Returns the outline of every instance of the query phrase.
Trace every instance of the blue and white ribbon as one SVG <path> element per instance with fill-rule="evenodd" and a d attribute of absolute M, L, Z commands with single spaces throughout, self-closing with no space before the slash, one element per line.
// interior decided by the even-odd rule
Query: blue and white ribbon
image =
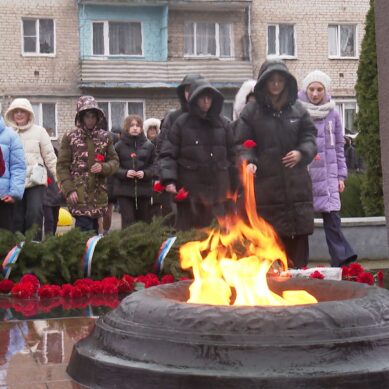
<path fill-rule="evenodd" d="M 16 245 L 9 251 L 4 260 L 2 264 L 2 272 L 4 279 L 8 279 L 12 269 L 12 266 L 9 265 L 15 264 L 20 254 L 25 242 L 23 241 Z"/>
<path fill-rule="evenodd" d="M 91 271 L 93 255 L 97 244 L 99 241 L 103 236 L 104 235 L 97 235 L 92 237 L 87 241 L 86 248 L 83 258 L 83 263 L 84 277 L 90 277 L 91 275 Z"/>
<path fill-rule="evenodd" d="M 167 239 L 162 243 L 162 244 L 159 250 L 155 264 L 155 269 L 157 273 L 161 273 L 163 270 L 164 261 L 166 257 L 173 245 L 177 237 L 172 237 Z"/>

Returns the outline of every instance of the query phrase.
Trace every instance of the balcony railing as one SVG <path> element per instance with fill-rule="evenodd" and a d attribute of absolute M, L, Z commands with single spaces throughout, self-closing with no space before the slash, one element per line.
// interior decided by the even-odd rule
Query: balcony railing
<path fill-rule="evenodd" d="M 244 81 L 253 77 L 253 67 L 251 62 L 247 61 L 221 61 L 203 60 L 156 62 L 134 61 L 110 60 L 98 60 L 89 59 L 81 61 L 81 87 L 101 87 L 105 88 L 116 87 L 138 87 L 142 88 L 165 87 L 174 87 L 182 80 L 185 75 L 192 73 L 197 73 L 201 74 L 214 84 L 227 87 L 237 87 Z"/>

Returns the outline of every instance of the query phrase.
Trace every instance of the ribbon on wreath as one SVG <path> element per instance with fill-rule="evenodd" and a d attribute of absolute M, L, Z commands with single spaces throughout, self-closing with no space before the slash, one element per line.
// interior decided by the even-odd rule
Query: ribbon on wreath
<path fill-rule="evenodd" d="M 15 264 L 20 254 L 25 242 L 23 241 L 22 241 L 11 249 L 6 256 L 2 264 L 2 271 L 4 279 L 8 279 L 12 269 L 12 266 L 9 265 Z"/>
<path fill-rule="evenodd" d="M 93 255 L 97 244 L 99 241 L 103 236 L 104 235 L 97 235 L 92 237 L 87 241 L 86 245 L 86 249 L 82 260 L 83 264 L 84 276 L 89 278 L 91 275 L 91 271 Z"/>
<path fill-rule="evenodd" d="M 177 238 L 178 237 L 173 237 L 166 239 L 162 244 L 159 250 L 154 266 L 154 268 L 157 273 L 161 273 L 163 269 L 164 261 L 166 257 L 173 245 Z"/>

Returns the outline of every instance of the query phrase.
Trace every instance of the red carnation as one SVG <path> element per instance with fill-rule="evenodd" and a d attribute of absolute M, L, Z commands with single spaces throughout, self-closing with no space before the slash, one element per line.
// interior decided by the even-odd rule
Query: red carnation
<path fill-rule="evenodd" d="M 182 281 L 191 280 L 189 277 L 180 277 L 179 280 Z"/>
<path fill-rule="evenodd" d="M 113 284 L 115 283 L 111 283 L 107 282 L 109 283 L 103 283 L 104 286 L 103 289 L 102 293 L 105 294 L 117 294 L 118 292 L 118 285 Z"/>
<path fill-rule="evenodd" d="M 156 181 L 154 184 L 153 188 L 154 192 L 159 193 L 161 193 L 165 191 L 165 186 L 164 186 L 159 182 L 161 181 Z"/>
<path fill-rule="evenodd" d="M 134 157 L 135 159 L 137 155 L 136 154 L 136 153 L 132 153 L 131 152 L 130 157 L 134 159 Z"/>
<path fill-rule="evenodd" d="M 384 278 L 384 273 L 382 271 L 378 271 L 377 274 L 377 279 L 379 282 L 383 282 Z"/>
<path fill-rule="evenodd" d="M 102 282 L 100 281 L 94 281 L 92 285 L 90 286 L 91 292 L 91 293 L 98 294 L 102 293 L 104 286 Z"/>
<path fill-rule="evenodd" d="M 119 279 L 113 276 L 111 277 L 105 277 L 102 281 L 102 282 L 104 285 L 108 284 L 112 284 L 116 286 L 117 287 L 119 283 Z"/>
<path fill-rule="evenodd" d="M 25 317 L 30 317 L 36 315 L 39 311 L 39 302 L 35 300 L 31 300 L 29 301 L 25 301 L 17 303 L 17 302 L 13 304 L 13 308 L 18 312 L 22 313 Z"/>
<path fill-rule="evenodd" d="M 357 276 L 356 281 L 361 283 L 365 283 L 369 285 L 374 285 L 374 278 L 372 274 L 368 272 L 362 272 Z"/>
<path fill-rule="evenodd" d="M 63 284 L 61 290 L 61 296 L 65 297 L 69 297 L 70 294 L 72 289 L 74 286 L 70 284 Z"/>
<path fill-rule="evenodd" d="M 174 283 L 175 281 L 174 276 L 170 275 L 166 275 L 161 278 L 161 284 L 165 284 Z"/>
<path fill-rule="evenodd" d="M 360 273 L 364 272 L 364 268 L 359 264 L 357 263 L 353 263 L 348 266 L 348 273 L 349 277 L 357 277 Z"/>
<path fill-rule="evenodd" d="M 53 181 L 49 175 L 47 178 L 47 183 L 48 185 L 52 184 Z"/>
<path fill-rule="evenodd" d="M 248 149 L 255 148 L 257 146 L 256 142 L 250 139 L 248 140 L 246 140 L 243 144 L 244 147 Z"/>
<path fill-rule="evenodd" d="M 44 298 L 51 298 L 57 296 L 59 292 L 58 291 L 58 290 L 51 285 L 43 285 L 38 289 L 38 293 L 39 297 Z"/>
<path fill-rule="evenodd" d="M 324 279 L 324 275 L 320 272 L 316 270 L 317 271 L 315 271 L 312 273 L 311 274 L 309 277 L 309 278 L 316 279 Z"/>
<path fill-rule="evenodd" d="M 83 278 L 81 279 L 77 279 L 74 283 L 73 285 L 75 286 L 86 285 L 90 286 L 93 285 L 94 281 L 92 279 L 88 278 Z"/>
<path fill-rule="evenodd" d="M 27 281 L 23 282 L 21 282 L 14 285 L 11 291 L 12 296 L 20 298 L 29 298 L 33 296 L 34 295 L 36 290 L 34 286 L 31 282 Z"/>
<path fill-rule="evenodd" d="M 11 290 L 14 285 L 14 282 L 11 280 L 5 279 L 7 280 L 1 280 L 0 283 L 0 293 L 8 294 Z"/>
<path fill-rule="evenodd" d="M 135 286 L 134 283 L 134 278 L 128 275 L 125 275 L 120 281 L 118 287 L 118 292 L 121 293 L 129 293 L 133 291 Z"/>
<path fill-rule="evenodd" d="M 35 293 L 38 289 L 40 285 L 38 278 L 35 275 L 31 274 L 24 274 L 20 280 L 20 283 L 29 282 L 34 286 L 34 291 Z"/>
<path fill-rule="evenodd" d="M 79 298 L 83 296 L 83 294 L 80 288 L 78 287 L 74 287 L 74 285 L 70 291 L 69 296 L 69 297 L 73 299 L 74 298 Z"/>
<path fill-rule="evenodd" d="M 99 162 L 104 162 L 105 160 L 105 156 L 102 154 L 97 154 L 96 157 L 96 161 Z"/>
<path fill-rule="evenodd" d="M 186 189 L 182 188 L 181 187 L 175 197 L 175 198 L 177 201 L 181 201 L 186 199 L 188 196 L 189 194 L 190 193 L 184 190 Z"/>
<path fill-rule="evenodd" d="M 317 161 L 321 159 L 319 154 L 315 154 L 317 155 L 314 157 L 314 160 L 318 160 Z"/>

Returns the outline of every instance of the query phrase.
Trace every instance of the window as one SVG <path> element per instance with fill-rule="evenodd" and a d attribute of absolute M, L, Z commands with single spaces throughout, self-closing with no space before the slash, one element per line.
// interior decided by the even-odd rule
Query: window
<path fill-rule="evenodd" d="M 224 116 L 230 120 L 233 120 L 233 104 L 235 104 L 231 101 L 224 101 L 223 107 L 222 110 L 222 116 Z"/>
<path fill-rule="evenodd" d="M 54 54 L 55 48 L 54 25 L 54 20 L 50 19 L 22 19 L 23 27 L 23 54 L 31 55 L 33 54 L 37 55 L 41 55 Z"/>
<path fill-rule="evenodd" d="M 268 25 L 267 42 L 267 55 L 270 56 L 272 55 L 287 58 L 293 57 L 292 58 L 296 57 L 295 48 L 295 41 L 294 24 L 274 24 Z"/>
<path fill-rule="evenodd" d="M 143 55 L 142 42 L 142 24 L 139 22 L 112 22 L 105 21 L 101 22 L 93 22 L 93 30 L 92 49 L 93 55 L 135 55 L 139 56 Z"/>
<path fill-rule="evenodd" d="M 200 22 L 190 22 L 185 24 L 185 29 L 184 33 L 185 39 L 184 45 L 185 55 L 190 56 L 203 56 L 226 57 L 232 57 L 232 28 L 231 24 L 210 23 Z"/>
<path fill-rule="evenodd" d="M 45 128 L 51 138 L 58 138 L 57 132 L 56 103 L 32 103 L 32 107 L 34 112 L 35 118 L 35 122 L 41 126 Z"/>
<path fill-rule="evenodd" d="M 131 114 L 136 114 L 144 118 L 144 100 L 132 100 L 130 101 L 99 101 L 98 103 L 99 107 L 103 110 L 106 116 L 108 125 L 108 131 L 121 131 L 125 117 Z"/>
<path fill-rule="evenodd" d="M 356 35 L 357 26 L 350 24 L 343 25 L 328 25 L 328 42 L 329 58 L 353 58 L 357 57 L 357 52 Z"/>
<path fill-rule="evenodd" d="M 356 112 L 357 112 L 357 105 L 355 99 L 346 99 L 342 100 L 336 100 L 336 108 L 339 113 L 340 117 L 342 121 L 343 131 L 345 133 L 353 133 L 357 131 L 354 124 Z"/>

